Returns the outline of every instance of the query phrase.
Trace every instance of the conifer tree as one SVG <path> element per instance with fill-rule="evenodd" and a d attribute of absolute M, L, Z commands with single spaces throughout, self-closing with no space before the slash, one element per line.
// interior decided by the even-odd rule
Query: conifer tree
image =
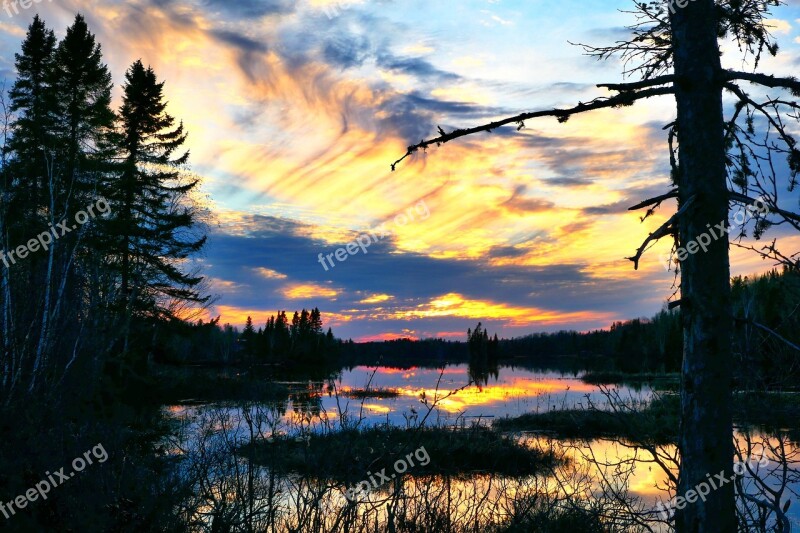
<path fill-rule="evenodd" d="M 52 85 L 55 92 L 57 151 L 58 166 L 63 169 L 62 194 L 77 195 L 81 203 L 74 206 L 73 210 L 82 209 L 97 196 L 99 172 L 112 155 L 113 141 L 112 135 L 115 124 L 115 115 L 111 107 L 112 77 L 102 59 L 101 48 L 81 15 L 77 15 L 72 26 L 68 28 L 65 36 L 56 49 L 54 67 L 52 71 Z"/>
<path fill-rule="evenodd" d="M 164 83 L 158 81 L 155 72 L 138 60 L 126 72 L 123 90 L 123 102 L 119 112 L 118 159 L 113 177 L 104 182 L 103 193 L 110 200 L 111 214 L 102 224 L 104 247 L 111 257 L 110 266 L 118 275 L 118 291 L 115 308 L 122 325 L 122 345 L 119 351 L 123 359 L 140 367 L 144 360 L 139 351 L 132 351 L 128 341 L 136 328 L 151 329 L 148 325 L 154 321 L 177 318 L 173 312 L 176 303 L 202 305 L 209 300 L 197 290 L 203 278 L 187 268 L 188 259 L 202 249 L 206 241 L 199 228 L 200 214 L 190 195 L 198 184 L 198 180 L 187 180 L 185 171 L 190 153 L 182 150 L 187 136 L 182 125 L 167 113 L 163 91 Z M 134 337 L 143 341 L 150 337 L 143 334 Z"/>
<path fill-rule="evenodd" d="M 189 152 L 180 152 L 186 139 L 183 125 L 166 112 L 162 82 L 158 82 L 155 72 L 138 60 L 127 71 L 122 106 L 120 110 L 121 150 L 120 178 L 109 183 L 106 192 L 112 200 L 112 216 L 106 225 L 110 236 L 109 245 L 116 248 L 121 281 L 121 301 L 127 313 L 142 313 L 154 316 L 171 316 L 164 302 L 173 299 L 202 303 L 208 300 L 195 289 L 203 278 L 183 271 L 185 260 L 202 249 L 206 241 L 206 236 L 197 236 L 194 231 L 199 216 L 189 196 L 199 182 L 185 180 L 182 171 L 188 160 Z"/>
<path fill-rule="evenodd" d="M 242 342 L 244 345 L 244 352 L 247 357 L 251 358 L 255 355 L 256 333 L 253 325 L 252 318 L 248 315 L 246 322 L 246 324 L 241 336 Z"/>
<path fill-rule="evenodd" d="M 4 175 L 2 192 L 9 197 L 8 211 L 3 218 L 4 223 L 14 222 L 10 228 L 28 225 L 36 220 L 38 211 L 44 200 L 48 162 L 48 154 L 53 148 L 52 132 L 54 128 L 54 115 L 55 97 L 51 86 L 55 59 L 56 39 L 54 34 L 37 15 L 29 27 L 20 53 L 15 54 L 16 80 L 9 92 L 10 102 L 9 111 L 17 117 L 10 125 L 12 133 L 5 148 L 6 152 L 11 155 L 10 167 Z M 30 233 L 25 229 L 24 234 Z"/>

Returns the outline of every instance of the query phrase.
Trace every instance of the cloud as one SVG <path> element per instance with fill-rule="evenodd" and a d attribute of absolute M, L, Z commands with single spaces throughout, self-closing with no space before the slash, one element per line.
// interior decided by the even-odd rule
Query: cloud
<path fill-rule="evenodd" d="M 498 332 L 523 333 L 543 328 L 604 326 L 609 319 L 651 314 L 668 294 L 672 279 L 655 260 L 634 275 L 626 258 L 670 214 L 671 204 L 643 223 L 626 207 L 671 188 L 664 125 L 674 118 L 674 101 L 665 98 L 575 117 L 565 124 L 549 119 L 528 122 L 522 131 L 509 126 L 417 153 L 392 173 L 388 164 L 404 154 L 407 146 L 444 129 L 467 127 L 534 109 L 573 104 L 605 94 L 594 83 L 617 79 L 618 63 L 591 63 L 572 47 L 556 42 L 564 14 L 525 8 L 512 11 L 494 5 L 488 14 L 465 2 L 456 9 L 436 2 L 411 11 L 402 3 L 347 2 L 340 16 L 328 19 L 321 0 L 161 0 L 113 1 L 59 0 L 46 15 L 61 31 L 78 10 L 85 12 L 115 76 L 117 105 L 123 72 L 139 56 L 164 79 L 170 113 L 186 122 L 194 170 L 203 175 L 220 225 L 212 230 L 206 263 L 212 288 L 221 295 L 218 309 L 229 322 L 274 309 L 318 304 L 342 335 L 357 337 L 403 332 L 411 319 L 419 336 L 464 330 L 483 312 Z M 431 216 L 397 228 L 395 233 L 326 272 L 317 261 L 318 254 L 332 251 L 424 199 Z M 592 28 L 583 13 L 572 20 L 575 39 L 612 41 L 629 34 L 615 17 L 611 28 Z M 13 53 L 19 46 L 19 31 L 3 26 L 0 69 L 13 77 Z M 481 22 L 504 22 L 503 31 L 487 31 Z M 451 22 L 448 32 L 440 32 L 442 19 Z"/>
<path fill-rule="evenodd" d="M 393 299 L 392 295 L 382 294 L 375 294 L 368 297 L 358 301 L 359 304 L 370 304 L 381 303 L 389 301 Z"/>
<path fill-rule="evenodd" d="M 204 0 L 203 5 L 207 8 L 208 12 L 215 13 L 213 12 L 228 14 L 240 19 L 250 19 L 276 15 L 286 15 L 296 10 L 297 0 L 238 0 L 234 1 L 224 0 Z"/>
<path fill-rule="evenodd" d="M 284 297 L 290 300 L 305 300 L 309 301 L 322 300 L 335 300 L 340 293 L 335 289 L 311 283 L 305 284 L 292 284 L 283 288 L 281 291 Z"/>
<path fill-rule="evenodd" d="M 276 271 L 268 268 L 259 267 L 254 269 L 259 275 L 267 279 L 276 279 L 280 280 L 287 279 L 287 276 Z"/>

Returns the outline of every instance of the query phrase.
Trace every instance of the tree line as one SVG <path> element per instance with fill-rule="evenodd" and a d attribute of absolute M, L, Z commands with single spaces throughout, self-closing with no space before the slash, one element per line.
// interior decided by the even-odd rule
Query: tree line
<path fill-rule="evenodd" d="M 800 346 L 800 316 L 797 302 L 800 301 L 800 274 L 794 269 L 786 268 L 752 276 L 737 276 L 732 278 L 732 301 L 736 326 L 733 332 L 733 376 L 740 387 L 772 389 L 800 386 L 800 368 L 796 362 L 796 346 Z M 534 334 L 519 338 L 500 341 L 500 358 L 549 360 L 561 356 L 576 356 L 585 362 L 598 356 L 607 359 L 599 364 L 624 372 L 679 372 L 683 347 L 682 318 L 680 309 L 665 309 L 648 319 L 643 318 L 614 322 L 609 329 L 585 332 L 567 331 Z"/>
<path fill-rule="evenodd" d="M 0 171 L 0 250 L 22 252 L 12 264 L 0 266 L 0 373 L 0 394 L 5 404 L 42 392 L 54 396 L 70 385 L 87 393 L 107 376 L 113 381 L 143 374 L 165 326 L 209 301 L 191 258 L 205 247 L 205 211 L 195 197 L 199 181 L 189 173 L 184 125 L 168 113 L 163 82 L 139 59 L 125 72 L 121 107 L 112 109 L 112 75 L 103 60 L 102 48 L 79 14 L 60 41 L 37 15 L 30 25 L 15 62 L 17 76 L 2 103 L 3 144 Z M 85 209 L 99 205 L 103 211 L 87 218 Z"/>
<path fill-rule="evenodd" d="M 199 181 L 190 172 L 184 125 L 168 113 L 163 81 L 143 61 L 134 61 L 124 74 L 120 105 L 112 106 L 112 78 L 101 47 L 82 16 L 77 15 L 60 40 L 39 16 L 34 18 L 15 57 L 16 78 L 0 92 L 0 251 L 7 260 L 0 265 L 0 427 L 0 492 L 4 499 L 23 493 L 45 475 L 101 442 L 109 454 L 107 462 L 70 480 L 70 488 L 57 490 L 9 519 L 0 518 L 6 531 L 160 531 L 180 529 L 173 505 L 181 488 L 179 477 L 157 451 L 167 430 L 161 426 L 160 406 L 151 406 L 149 364 L 186 318 L 209 302 L 193 258 L 205 247 L 207 212 L 197 198 Z"/>
<path fill-rule="evenodd" d="M 336 363 L 342 342 L 335 338 L 331 327 L 324 332 L 322 314 L 318 307 L 309 310 L 295 311 L 290 321 L 285 311 L 279 311 L 268 319 L 263 327 L 256 329 L 251 316 L 247 317 L 246 324 L 242 330 L 229 324 L 220 325 L 220 316 L 209 321 L 185 322 L 175 326 L 169 336 L 157 347 L 156 362 L 174 364 L 233 365 L 262 365 L 267 364 L 284 366 L 302 363 Z"/>

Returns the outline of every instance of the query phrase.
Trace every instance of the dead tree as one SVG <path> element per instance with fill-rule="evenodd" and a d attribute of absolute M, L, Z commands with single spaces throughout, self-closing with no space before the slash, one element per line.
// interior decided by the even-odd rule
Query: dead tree
<path fill-rule="evenodd" d="M 731 339 L 734 318 L 731 312 L 728 219 L 732 204 L 752 207 L 762 201 L 767 210 L 752 209 L 756 238 L 773 225 L 787 224 L 800 229 L 800 216 L 779 208 L 781 190 L 774 158 L 785 157 L 789 167 L 789 192 L 795 188 L 800 167 L 800 151 L 785 125 L 787 120 L 798 119 L 798 103 L 792 99 L 800 94 L 800 81 L 756 72 L 763 53 L 776 55 L 778 48 L 765 23 L 770 9 L 782 3 L 776 0 L 663 0 L 634 3 L 631 38 L 603 48 L 584 46 L 585 51 L 600 58 L 619 56 L 625 61 L 626 75 L 640 78 L 630 83 L 597 85 L 614 93 L 570 108 L 527 112 L 478 126 L 445 132 L 440 126 L 437 137 L 409 146 L 405 155 L 391 166 L 394 171 L 400 162 L 422 150 L 477 133 L 488 132 L 510 124 L 522 129 L 526 121 L 550 116 L 563 123 L 574 115 L 599 109 L 625 107 L 643 99 L 673 95 L 676 103 L 676 119 L 666 126 L 672 172 L 670 189 L 661 195 L 639 203 L 635 208 L 647 209 L 646 218 L 667 199 L 677 198 L 678 210 L 640 246 L 630 259 L 637 270 L 643 253 L 659 239 L 670 237 L 681 247 L 696 242 L 712 228 L 723 227 L 703 252 L 679 256 L 680 298 L 672 304 L 681 306 L 684 335 L 681 398 L 680 474 L 677 492 L 684 493 L 719 471 L 731 475 L 733 464 L 732 430 Z M 677 531 L 736 531 L 734 488 L 730 484 L 686 506 L 676 517 Z M 722 69 L 719 41 L 732 38 L 753 67 L 752 71 Z M 781 254 L 774 243 L 756 251 L 794 269 L 800 266 L 797 255 Z M 763 92 L 771 88 L 776 96 L 751 96 L 741 88 L 747 82 Z M 723 93 L 731 94 L 737 101 L 729 117 L 724 116 Z"/>

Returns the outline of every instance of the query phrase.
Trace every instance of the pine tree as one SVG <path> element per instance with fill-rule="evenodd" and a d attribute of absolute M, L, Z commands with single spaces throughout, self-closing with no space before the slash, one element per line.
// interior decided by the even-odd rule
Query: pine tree
<path fill-rule="evenodd" d="M 296 310 L 292 319 L 290 330 L 290 334 L 293 345 L 296 344 L 299 337 L 300 327 L 300 316 Z"/>
<path fill-rule="evenodd" d="M 306 339 L 311 331 L 309 314 L 306 309 L 302 309 L 300 317 L 299 326 L 299 335 L 301 339 Z"/>
<path fill-rule="evenodd" d="M 321 318 L 321 314 L 318 308 L 316 306 L 311 312 L 310 316 L 311 326 L 311 331 L 315 334 L 321 334 L 323 329 L 323 323 Z"/>
<path fill-rule="evenodd" d="M 243 345 L 244 353 L 247 358 L 251 358 L 255 355 L 256 333 L 253 324 L 252 319 L 249 315 L 247 318 L 245 327 L 241 335 L 241 340 Z"/>
<path fill-rule="evenodd" d="M 170 300 L 203 303 L 207 301 L 196 289 L 202 278 L 180 270 L 184 260 L 201 249 L 207 240 L 205 236 L 195 237 L 198 214 L 189 196 L 197 185 L 198 181 L 184 181 L 181 171 L 188 161 L 189 152 L 178 153 L 187 138 L 182 123 L 176 125 L 174 118 L 167 113 L 163 93 L 163 82 L 158 82 L 153 70 L 136 61 L 127 72 L 120 118 L 121 135 L 120 148 L 122 160 L 119 179 L 109 183 L 106 192 L 112 200 L 112 215 L 107 225 L 111 237 L 109 244 L 116 252 L 121 280 L 121 303 L 127 314 L 139 313 L 155 316 L 172 316 L 166 304 Z"/>
<path fill-rule="evenodd" d="M 9 125 L 12 132 L 5 150 L 12 155 L 9 171 L 4 173 L 2 192 L 10 197 L 10 203 L 4 220 L 23 227 L 36 221 L 38 211 L 44 204 L 50 153 L 53 148 L 53 141 L 55 96 L 51 86 L 55 57 L 56 39 L 54 34 L 37 15 L 29 27 L 26 38 L 22 45 L 22 52 L 14 55 L 17 78 L 9 93 L 10 101 L 9 111 L 18 117 Z M 21 230 L 25 236 L 33 231 Z"/>
<path fill-rule="evenodd" d="M 101 48 L 81 15 L 77 15 L 72 26 L 68 28 L 65 36 L 56 49 L 52 83 L 56 97 L 58 149 L 63 161 L 65 187 L 74 189 L 73 185 L 78 185 L 78 192 L 84 192 L 91 200 L 97 187 L 96 179 L 87 178 L 86 174 L 100 169 L 103 162 L 110 158 L 113 140 L 111 136 L 115 123 L 115 115 L 111 108 L 112 77 L 102 59 Z M 84 176 L 75 176 L 80 171 Z M 81 204 L 78 209 L 86 207 Z"/>

